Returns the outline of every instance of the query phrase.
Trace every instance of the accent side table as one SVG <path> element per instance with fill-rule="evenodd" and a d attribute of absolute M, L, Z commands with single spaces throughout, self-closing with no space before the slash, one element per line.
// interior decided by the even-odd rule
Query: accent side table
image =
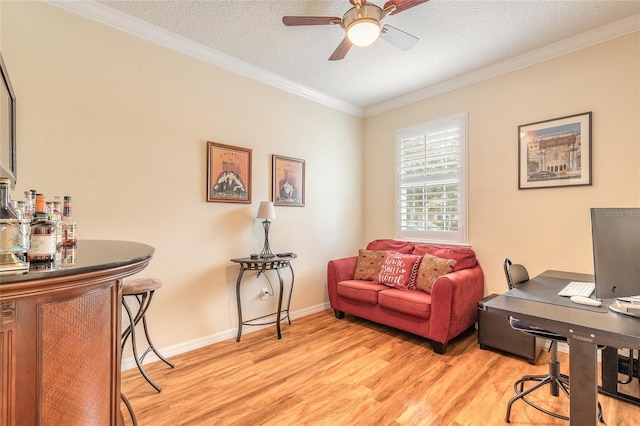
<path fill-rule="evenodd" d="M 294 283 L 294 273 L 290 262 L 298 256 L 293 253 L 288 253 L 285 255 L 277 255 L 273 257 L 269 257 L 251 258 L 251 257 L 231 259 L 231 261 L 240 265 L 240 269 L 236 284 L 236 294 L 238 317 L 238 331 L 236 341 L 239 342 L 241 338 L 243 326 L 258 326 L 263 325 L 276 324 L 277 338 L 281 340 L 281 333 L 280 324 L 282 320 L 286 319 L 291 323 L 289 312 Z M 270 270 L 275 270 L 277 274 L 279 282 L 278 308 L 276 312 L 259 317 L 243 321 L 241 304 L 240 289 L 243 275 L 245 271 L 257 271 L 259 275 Z M 291 272 L 291 285 L 286 307 L 283 311 L 282 306 L 284 287 L 283 278 L 280 270 L 288 267 Z M 277 320 L 268 322 L 255 322 L 269 317 L 275 315 Z M 281 315 L 285 313 L 284 317 Z"/>

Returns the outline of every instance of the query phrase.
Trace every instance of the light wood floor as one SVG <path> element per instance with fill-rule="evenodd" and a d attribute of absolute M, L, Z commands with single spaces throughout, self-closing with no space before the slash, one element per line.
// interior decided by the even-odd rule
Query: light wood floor
<path fill-rule="evenodd" d="M 157 394 L 135 368 L 123 373 L 122 389 L 134 408 L 140 426 L 217 425 L 503 425 L 507 401 L 514 395 L 513 382 L 524 374 L 546 373 L 548 356 L 545 350 L 533 366 L 518 358 L 479 348 L 476 332 L 469 332 L 450 343 L 445 355 L 436 355 L 425 339 L 347 315 L 343 320 L 336 319 L 330 310 L 292 321 L 292 325 L 283 324 L 282 340 L 275 339 L 275 327 L 244 335 L 239 344 L 233 339 L 170 358 L 177 365 L 173 370 L 160 362 L 148 364 L 146 370 L 164 389 Z M 607 425 L 636 426 L 640 423 L 640 407 L 599 395 Z M 512 425 L 540 425 L 569 424 L 538 412 L 520 401 L 514 405 L 511 416 Z M 566 411 L 567 400 L 551 397 L 546 389 L 534 399 Z M 631 385 L 624 385 L 624 393 L 640 395 L 640 386 L 637 377 Z M 561 353 L 562 371 L 568 373 L 568 356 Z M 125 411 L 126 425 L 132 424 Z"/>

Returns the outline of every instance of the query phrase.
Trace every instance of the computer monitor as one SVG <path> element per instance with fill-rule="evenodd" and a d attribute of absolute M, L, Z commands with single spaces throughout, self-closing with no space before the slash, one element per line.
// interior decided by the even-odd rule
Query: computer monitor
<path fill-rule="evenodd" d="M 640 208 L 591 208 L 591 218 L 596 298 L 601 299 L 635 296 L 640 295 Z"/>

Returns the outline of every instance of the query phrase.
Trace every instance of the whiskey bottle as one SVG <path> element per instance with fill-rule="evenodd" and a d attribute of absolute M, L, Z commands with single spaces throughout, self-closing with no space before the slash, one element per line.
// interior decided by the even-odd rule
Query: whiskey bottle
<path fill-rule="evenodd" d="M 36 194 L 35 210 L 34 217 L 31 223 L 31 236 L 30 247 L 27 253 L 27 260 L 30 262 L 51 262 L 55 261 L 56 251 L 56 227 L 54 223 L 49 220 L 46 210 L 45 196 L 41 194 Z"/>
<path fill-rule="evenodd" d="M 76 238 L 77 224 L 72 220 L 71 196 L 64 196 L 63 219 L 63 246 L 71 246 L 76 244 Z"/>

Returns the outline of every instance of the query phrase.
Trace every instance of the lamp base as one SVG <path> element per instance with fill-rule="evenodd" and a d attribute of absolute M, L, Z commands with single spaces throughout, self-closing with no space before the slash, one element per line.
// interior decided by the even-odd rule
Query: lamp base
<path fill-rule="evenodd" d="M 275 254 L 273 254 L 270 248 L 268 239 L 268 235 L 270 224 L 269 220 L 265 220 L 264 222 L 263 220 L 263 224 L 265 235 L 265 239 L 263 249 L 261 253 L 260 252 L 260 257 L 265 258 L 270 258 L 275 257 Z"/>

